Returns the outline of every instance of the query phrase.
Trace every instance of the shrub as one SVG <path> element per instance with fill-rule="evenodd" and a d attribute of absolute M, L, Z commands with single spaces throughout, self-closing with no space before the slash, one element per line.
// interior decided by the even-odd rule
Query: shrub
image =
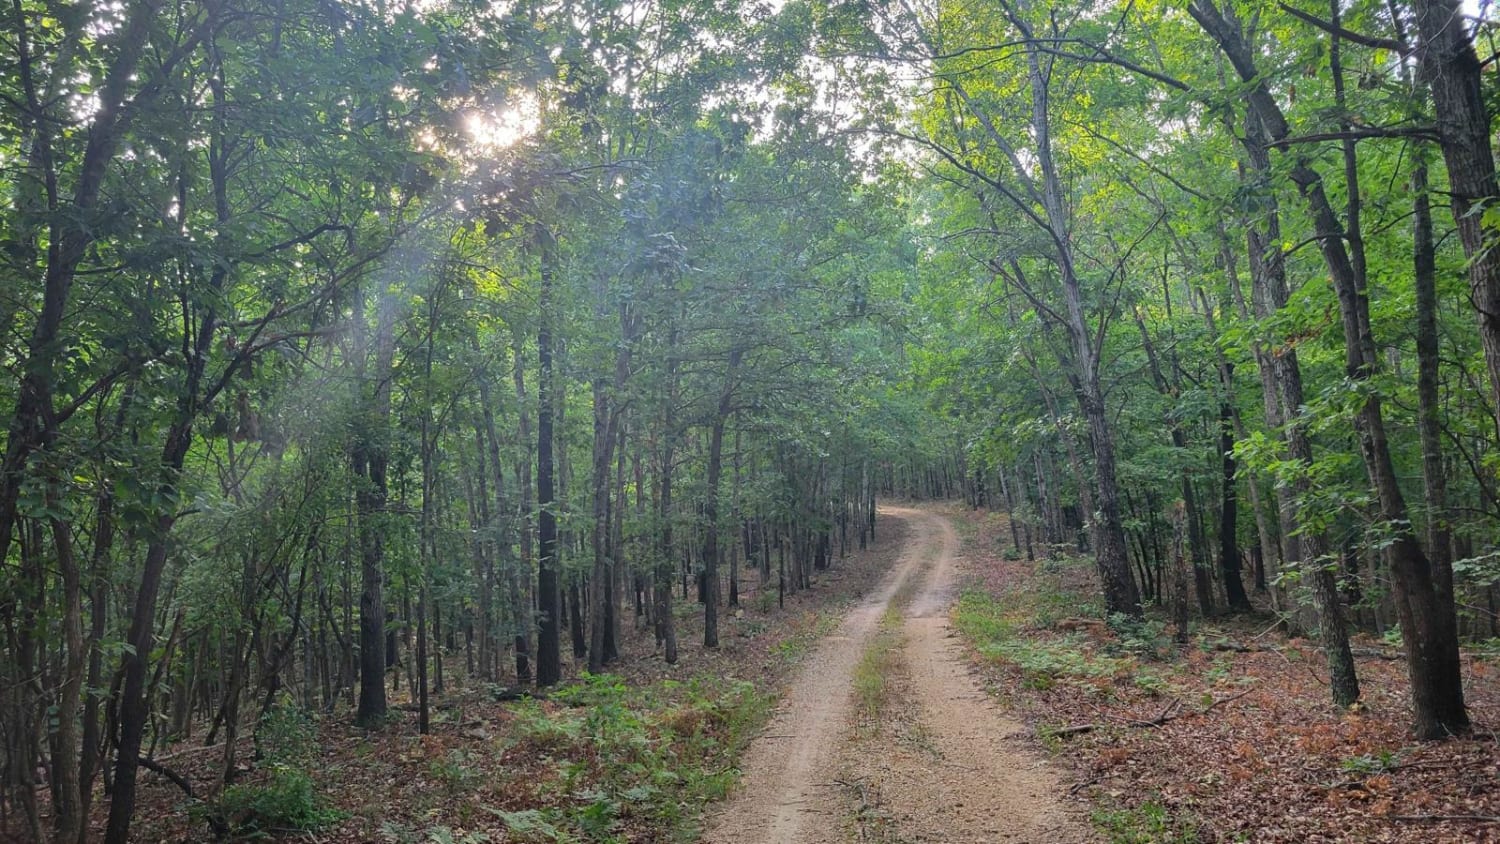
<path fill-rule="evenodd" d="M 342 819 L 343 814 L 328 807 L 318 794 L 308 774 L 296 768 L 278 765 L 271 767 L 269 779 L 265 783 L 235 785 L 226 789 L 211 809 L 222 821 L 231 834 L 240 835 L 314 831 Z"/>
<path fill-rule="evenodd" d="M 256 726 L 254 737 L 257 760 L 268 763 L 305 768 L 312 764 L 317 741 L 316 724 L 306 711 L 284 699 L 266 709 Z"/>

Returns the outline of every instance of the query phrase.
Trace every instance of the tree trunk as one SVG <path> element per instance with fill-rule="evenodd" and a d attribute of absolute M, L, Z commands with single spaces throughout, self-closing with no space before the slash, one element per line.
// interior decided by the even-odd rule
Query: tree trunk
<path fill-rule="evenodd" d="M 511 573 L 512 583 L 513 616 L 516 626 L 513 643 L 515 668 L 518 683 L 523 685 L 531 681 L 531 639 L 536 627 L 531 586 L 533 563 L 533 493 L 531 464 L 532 442 L 524 376 L 525 364 L 521 341 L 518 336 L 513 345 L 513 378 L 518 404 L 518 438 L 521 455 L 516 464 L 519 499 L 519 522 L 518 526 L 520 558 L 517 569 Z"/>
<path fill-rule="evenodd" d="M 720 482 L 722 471 L 723 438 L 725 425 L 731 412 L 737 372 L 743 352 L 737 347 L 729 351 L 725 380 L 720 392 L 717 410 L 710 431 L 709 451 L 706 472 L 704 511 L 706 525 L 703 551 L 705 592 L 704 597 L 704 647 L 718 648 L 718 610 L 720 597 L 719 558 L 720 545 L 719 540 Z"/>
<path fill-rule="evenodd" d="M 1387 549 L 1396 605 L 1406 645 L 1418 738 L 1431 739 L 1468 731 L 1470 724 L 1463 699 L 1456 619 L 1451 602 L 1445 602 L 1436 587 L 1431 565 L 1414 534 L 1387 441 L 1379 395 L 1369 391 L 1354 418 L 1362 457 L 1386 527 L 1392 532 Z M 1345 175 L 1349 190 L 1347 228 L 1341 227 L 1325 194 L 1321 179 L 1298 150 L 1293 152 L 1292 178 L 1309 207 L 1320 247 L 1338 296 L 1345 339 L 1346 375 L 1353 383 L 1368 383 L 1378 366 L 1364 282 L 1364 258 L 1360 234 L 1358 185 L 1352 140 L 1344 141 Z M 1285 119 L 1256 70 L 1249 49 L 1208 0 L 1196 0 L 1190 11 L 1216 39 L 1245 83 L 1252 85 L 1249 100 L 1271 140 L 1284 141 L 1291 135 Z M 1331 62 L 1337 93 L 1342 90 L 1336 37 Z"/>
<path fill-rule="evenodd" d="M 395 307 L 387 293 L 376 295 L 376 326 L 374 372 L 365 372 L 365 290 L 357 290 L 354 317 L 356 368 L 364 405 L 351 458 L 357 481 L 356 498 L 361 563 L 359 639 L 360 683 L 356 723 L 369 729 L 378 726 L 386 718 L 387 704 L 384 682 L 387 658 L 386 647 L 386 610 L 384 600 L 384 519 L 388 497 L 386 433 L 390 418 L 391 375 L 394 357 Z"/>
<path fill-rule="evenodd" d="M 1495 226 L 1485 218 L 1500 198 L 1492 146 L 1491 121 L 1485 101 L 1481 64 L 1472 42 L 1470 25 L 1458 0 L 1411 0 L 1420 40 L 1418 52 L 1420 72 L 1430 88 L 1443 155 L 1447 167 L 1452 214 L 1466 255 L 1471 299 L 1477 310 L 1484 351 L 1492 388 L 1491 407 L 1500 408 L 1500 250 L 1494 249 Z"/>
<path fill-rule="evenodd" d="M 537 490 L 539 553 L 537 597 L 538 601 L 539 625 L 537 656 L 537 684 L 543 687 L 555 685 L 561 678 L 560 624 L 562 607 L 559 584 L 557 528 L 554 497 L 553 408 L 554 389 L 552 326 L 552 297 L 554 250 L 550 234 L 537 226 L 537 236 L 542 242 L 538 342 L 539 375 L 538 390 L 537 459 Z"/>

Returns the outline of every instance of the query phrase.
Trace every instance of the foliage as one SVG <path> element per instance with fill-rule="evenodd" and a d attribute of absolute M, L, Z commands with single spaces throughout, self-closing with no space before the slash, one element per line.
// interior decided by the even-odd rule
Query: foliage
<path fill-rule="evenodd" d="M 341 819 L 344 814 L 327 807 L 325 798 L 318 794 L 310 775 L 303 770 L 283 765 L 272 765 L 264 782 L 233 785 L 224 790 L 215 804 L 204 809 L 219 816 L 234 836 L 257 836 L 316 831 Z"/>
<path fill-rule="evenodd" d="M 549 755 L 563 761 L 560 786 L 572 793 L 571 805 L 563 812 L 512 811 L 501 815 L 512 832 L 553 840 L 611 840 L 622 820 L 634 816 L 650 817 L 653 823 L 686 835 L 698 818 L 694 806 L 725 796 L 737 773 L 722 762 L 736 757 L 765 717 L 768 700 L 749 683 L 698 679 L 685 683 L 669 682 L 660 687 L 632 687 L 615 675 L 590 675 L 557 691 L 552 700 L 565 708 L 550 708 L 534 700 L 511 705 L 510 746 L 513 752 Z"/>

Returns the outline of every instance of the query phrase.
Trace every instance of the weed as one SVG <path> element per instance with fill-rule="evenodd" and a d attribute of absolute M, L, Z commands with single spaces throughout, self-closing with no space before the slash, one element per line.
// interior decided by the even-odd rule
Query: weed
<path fill-rule="evenodd" d="M 762 614 L 768 614 L 779 605 L 779 597 L 777 591 L 772 589 L 761 589 L 757 591 L 752 603 L 755 609 Z"/>
<path fill-rule="evenodd" d="M 301 769 L 276 765 L 271 767 L 269 779 L 265 783 L 235 785 L 225 789 L 217 802 L 204 808 L 219 818 L 232 835 L 240 836 L 287 832 L 314 831 L 342 819 L 343 814 L 327 807 L 324 801 L 316 792 L 311 778 Z"/>
<path fill-rule="evenodd" d="M 314 761 L 314 753 L 317 746 L 316 735 L 316 724 L 306 711 L 284 698 L 266 709 L 256 726 L 253 736 L 257 759 L 264 762 L 306 768 Z"/>
<path fill-rule="evenodd" d="M 1137 618 L 1121 613 L 1112 613 L 1106 622 L 1119 638 L 1119 648 L 1124 651 L 1147 659 L 1162 660 L 1168 659 L 1174 651 L 1174 644 L 1166 632 L 1167 624 L 1163 620 L 1148 618 Z"/>
<path fill-rule="evenodd" d="M 1232 673 L 1232 663 L 1226 659 L 1221 657 L 1214 660 L 1211 666 L 1204 673 L 1204 677 L 1210 684 L 1219 684 L 1228 680 Z"/>
<path fill-rule="evenodd" d="M 1135 664 L 1130 657 L 1112 657 L 1086 652 L 1077 638 L 1054 640 L 1034 640 L 1017 635 L 1019 626 L 1003 604 L 988 594 L 980 592 L 966 592 L 960 599 L 954 621 L 959 631 L 974 643 L 980 654 L 988 659 L 1013 664 L 1022 670 L 1024 687 L 1043 691 L 1050 688 L 1061 678 L 1090 679 L 1110 678 L 1127 671 Z"/>
<path fill-rule="evenodd" d="M 418 830 L 405 824 L 394 822 L 386 822 L 381 825 L 381 836 L 391 844 L 487 844 L 492 840 L 488 834 L 480 832 L 455 832 L 451 827 L 440 825 Z"/>
<path fill-rule="evenodd" d="M 475 768 L 472 756 L 463 750 L 456 749 L 451 751 L 442 760 L 434 759 L 429 764 L 429 774 L 442 785 L 447 795 L 453 797 L 470 790 L 476 786 L 481 778 L 480 772 Z"/>
<path fill-rule="evenodd" d="M 1397 752 L 1386 750 L 1375 754 L 1363 754 L 1345 758 L 1340 763 L 1340 769 L 1346 773 L 1362 775 L 1374 775 L 1389 772 L 1399 767 L 1399 760 Z"/>
<path fill-rule="evenodd" d="M 551 698 L 570 707 L 549 712 L 533 700 L 513 704 L 513 745 L 534 753 L 540 747 L 557 759 L 558 791 L 572 795 L 573 804 L 555 811 L 503 813 L 490 809 L 505 822 L 513 840 L 612 842 L 630 817 L 651 818 L 653 827 L 670 830 L 669 840 L 689 840 L 697 807 L 728 794 L 737 773 L 717 762 L 735 756 L 747 744 L 769 710 L 766 699 L 749 683 L 700 678 L 686 683 L 670 682 L 635 690 L 613 675 L 592 675 L 556 691 Z"/>
<path fill-rule="evenodd" d="M 558 822 L 557 813 L 551 810 L 527 810 L 508 812 L 493 809 L 489 810 L 504 823 L 508 832 L 507 841 L 513 836 L 515 840 L 523 842 L 571 842 L 575 840 Z"/>
<path fill-rule="evenodd" d="M 1134 808 L 1108 811 L 1096 811 L 1092 816 L 1093 824 L 1107 834 L 1110 844 L 1198 844 L 1200 837 L 1193 825 L 1185 821 L 1172 819 L 1165 807 L 1155 801 L 1148 801 Z"/>
<path fill-rule="evenodd" d="M 1133 681 L 1135 686 L 1153 697 L 1158 697 L 1170 690 L 1171 686 L 1164 678 L 1150 671 L 1142 671 L 1134 676 Z"/>
<path fill-rule="evenodd" d="M 1008 640 L 1014 636 L 1017 625 L 1006 613 L 1004 607 L 990 595 L 981 591 L 966 591 L 960 596 L 955 615 L 955 623 L 962 635 L 978 644 Z"/>

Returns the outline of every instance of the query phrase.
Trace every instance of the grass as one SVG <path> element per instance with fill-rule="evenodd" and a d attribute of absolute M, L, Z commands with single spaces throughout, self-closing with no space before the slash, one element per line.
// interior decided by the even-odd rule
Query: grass
<path fill-rule="evenodd" d="M 877 730 L 890 693 L 887 680 L 899 671 L 903 641 L 901 632 L 902 614 L 894 599 L 882 616 L 877 634 L 865 650 L 854 670 L 854 686 L 856 706 L 862 728 Z"/>
<path fill-rule="evenodd" d="M 1180 819 L 1174 819 L 1165 807 L 1157 801 L 1147 801 L 1133 808 L 1095 811 L 1091 817 L 1093 824 L 1108 837 L 1109 844 L 1198 844 L 1201 839 L 1195 826 Z"/>
<path fill-rule="evenodd" d="M 1012 664 L 1021 669 L 1025 687 L 1044 690 L 1060 680 L 1074 679 L 1097 680 L 1126 675 L 1139 676 L 1137 660 L 1131 655 L 1112 656 L 1085 648 L 1083 638 L 1076 634 L 1055 638 L 1040 638 L 1023 635 L 1028 618 L 1024 610 L 1019 612 L 1005 600 L 982 591 L 970 590 L 961 595 L 955 615 L 955 625 L 985 659 Z"/>

